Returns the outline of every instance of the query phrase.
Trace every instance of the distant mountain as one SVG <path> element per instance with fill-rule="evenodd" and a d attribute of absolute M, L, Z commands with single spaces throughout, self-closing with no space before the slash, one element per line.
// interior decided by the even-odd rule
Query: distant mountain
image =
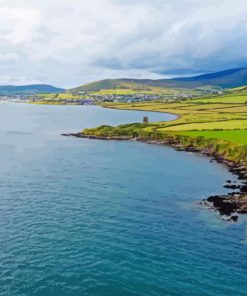
<path fill-rule="evenodd" d="M 191 83 L 191 85 L 201 86 L 202 85 L 207 85 L 216 86 L 224 88 L 230 88 L 242 86 L 247 85 L 247 67 L 243 68 L 230 69 L 218 72 L 206 74 L 201 75 L 192 77 L 184 77 L 172 79 L 174 81 L 185 83 Z"/>
<path fill-rule="evenodd" d="M 183 88 L 190 89 L 207 86 L 223 88 L 230 88 L 242 86 L 247 85 L 247 67 L 245 68 L 241 68 L 231 69 L 213 73 L 206 74 L 190 77 L 183 77 L 168 79 L 150 80 L 152 79 L 108 79 L 94 82 L 80 86 L 71 90 L 73 92 L 83 92 L 98 91 L 104 89 L 138 89 L 147 89 L 150 87 L 171 88 L 176 89 Z"/>
<path fill-rule="evenodd" d="M 55 87 L 50 85 L 42 84 L 34 84 L 32 85 L 28 85 L 16 86 L 10 85 L 0 86 L 0 95 L 9 95 L 28 94 L 47 93 L 59 93 L 64 91 L 64 89 Z"/>

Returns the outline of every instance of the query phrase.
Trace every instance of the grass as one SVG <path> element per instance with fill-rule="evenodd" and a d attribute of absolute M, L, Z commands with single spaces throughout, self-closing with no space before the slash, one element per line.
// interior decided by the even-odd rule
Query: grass
<path fill-rule="evenodd" d="M 241 130 L 243 129 L 247 129 L 247 120 L 240 120 L 234 119 L 232 120 L 214 121 L 210 122 L 206 122 L 200 123 L 201 122 L 189 123 L 185 124 L 183 123 L 178 125 L 174 125 L 167 127 L 165 127 L 158 130 L 162 131 L 186 131 L 193 130 L 191 131 L 197 130 L 201 130 L 199 131 L 206 130 L 232 130 L 237 129 Z"/>
<path fill-rule="evenodd" d="M 85 97 L 83 96 L 70 93 L 61 93 L 59 94 L 42 94 L 36 95 L 39 97 L 44 100 L 50 99 L 57 100 L 63 100 L 67 99 L 65 100 L 72 99 L 81 99 Z"/>
<path fill-rule="evenodd" d="M 196 103 L 241 103 L 239 104 L 247 103 L 247 93 L 243 93 L 239 94 L 240 93 L 236 94 L 229 94 L 224 96 L 212 97 L 198 99 L 194 99 L 193 102 Z"/>
<path fill-rule="evenodd" d="M 177 134 L 182 135 L 196 138 L 199 137 L 203 137 L 209 139 L 220 139 L 225 141 L 242 145 L 247 145 L 247 130 L 231 130 L 217 131 L 213 131 L 209 130 L 211 131 L 193 131 L 181 132 Z"/>

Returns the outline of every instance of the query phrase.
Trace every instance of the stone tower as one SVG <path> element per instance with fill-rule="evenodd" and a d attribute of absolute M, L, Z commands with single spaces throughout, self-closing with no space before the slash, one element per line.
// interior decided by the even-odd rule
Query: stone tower
<path fill-rule="evenodd" d="M 143 121 L 144 125 L 146 123 L 148 123 L 148 117 L 146 116 L 143 117 Z"/>

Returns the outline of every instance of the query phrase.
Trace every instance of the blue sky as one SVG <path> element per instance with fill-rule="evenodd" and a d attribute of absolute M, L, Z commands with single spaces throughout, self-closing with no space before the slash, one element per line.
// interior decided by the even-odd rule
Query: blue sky
<path fill-rule="evenodd" d="M 71 87 L 95 80 L 106 78 L 132 77 L 139 78 L 158 78 L 202 73 L 237 67 L 247 66 L 247 1 L 243 0 L 136 0 L 26 0 L 0 0 L 0 39 L 1 43 L 0 52 L 0 84 L 48 83 L 64 87 Z"/>

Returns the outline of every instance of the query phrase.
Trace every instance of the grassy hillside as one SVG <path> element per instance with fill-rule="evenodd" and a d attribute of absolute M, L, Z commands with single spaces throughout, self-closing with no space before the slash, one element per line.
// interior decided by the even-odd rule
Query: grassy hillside
<path fill-rule="evenodd" d="M 160 85 L 154 81 L 149 80 L 127 79 L 111 79 L 113 80 L 108 79 L 108 80 L 97 81 L 92 83 L 86 84 L 70 90 L 70 92 L 74 93 L 85 92 L 92 93 L 101 95 L 102 94 L 120 94 L 126 95 L 135 93 L 146 94 L 150 94 L 154 93 L 159 94 L 159 93 L 170 94 L 175 94 L 179 92 L 179 90 L 170 88 L 167 86 Z"/>
<path fill-rule="evenodd" d="M 128 90 L 129 89 L 137 91 L 151 91 L 161 89 L 167 90 L 168 89 L 172 89 L 176 91 L 183 89 L 192 90 L 190 89 L 201 88 L 209 89 L 212 88 L 230 88 L 239 87 L 247 85 L 247 68 L 240 68 L 236 69 L 232 69 L 219 72 L 201 75 L 190 77 L 185 77 L 169 79 L 160 79 L 156 80 L 146 79 L 110 79 L 98 81 L 80 86 L 69 91 L 77 93 L 78 92 L 97 92 L 103 90 L 113 90 L 117 91 L 119 89 L 124 90 L 124 89 Z"/>
<path fill-rule="evenodd" d="M 177 93 L 180 90 L 185 90 L 190 91 L 194 88 L 198 86 L 203 86 L 196 83 L 177 81 L 170 79 L 157 80 L 139 79 L 111 79 L 113 80 L 107 79 L 109 80 L 104 80 L 98 81 L 84 85 L 78 87 L 70 90 L 70 92 L 74 93 L 83 92 L 97 92 L 103 90 L 113 90 L 116 92 L 121 89 L 122 90 L 133 90 L 136 92 L 148 92 L 152 91 L 158 93 L 161 91 L 164 92 L 168 92 L 172 90 Z"/>
<path fill-rule="evenodd" d="M 179 133 L 177 134 L 195 138 L 201 137 L 201 136 L 206 139 L 217 139 L 226 141 L 232 143 L 240 144 L 241 145 L 247 145 L 247 130 L 237 130 L 239 131 L 233 130 L 229 130 L 215 131 L 209 130 L 211 131 L 188 131 Z"/>

